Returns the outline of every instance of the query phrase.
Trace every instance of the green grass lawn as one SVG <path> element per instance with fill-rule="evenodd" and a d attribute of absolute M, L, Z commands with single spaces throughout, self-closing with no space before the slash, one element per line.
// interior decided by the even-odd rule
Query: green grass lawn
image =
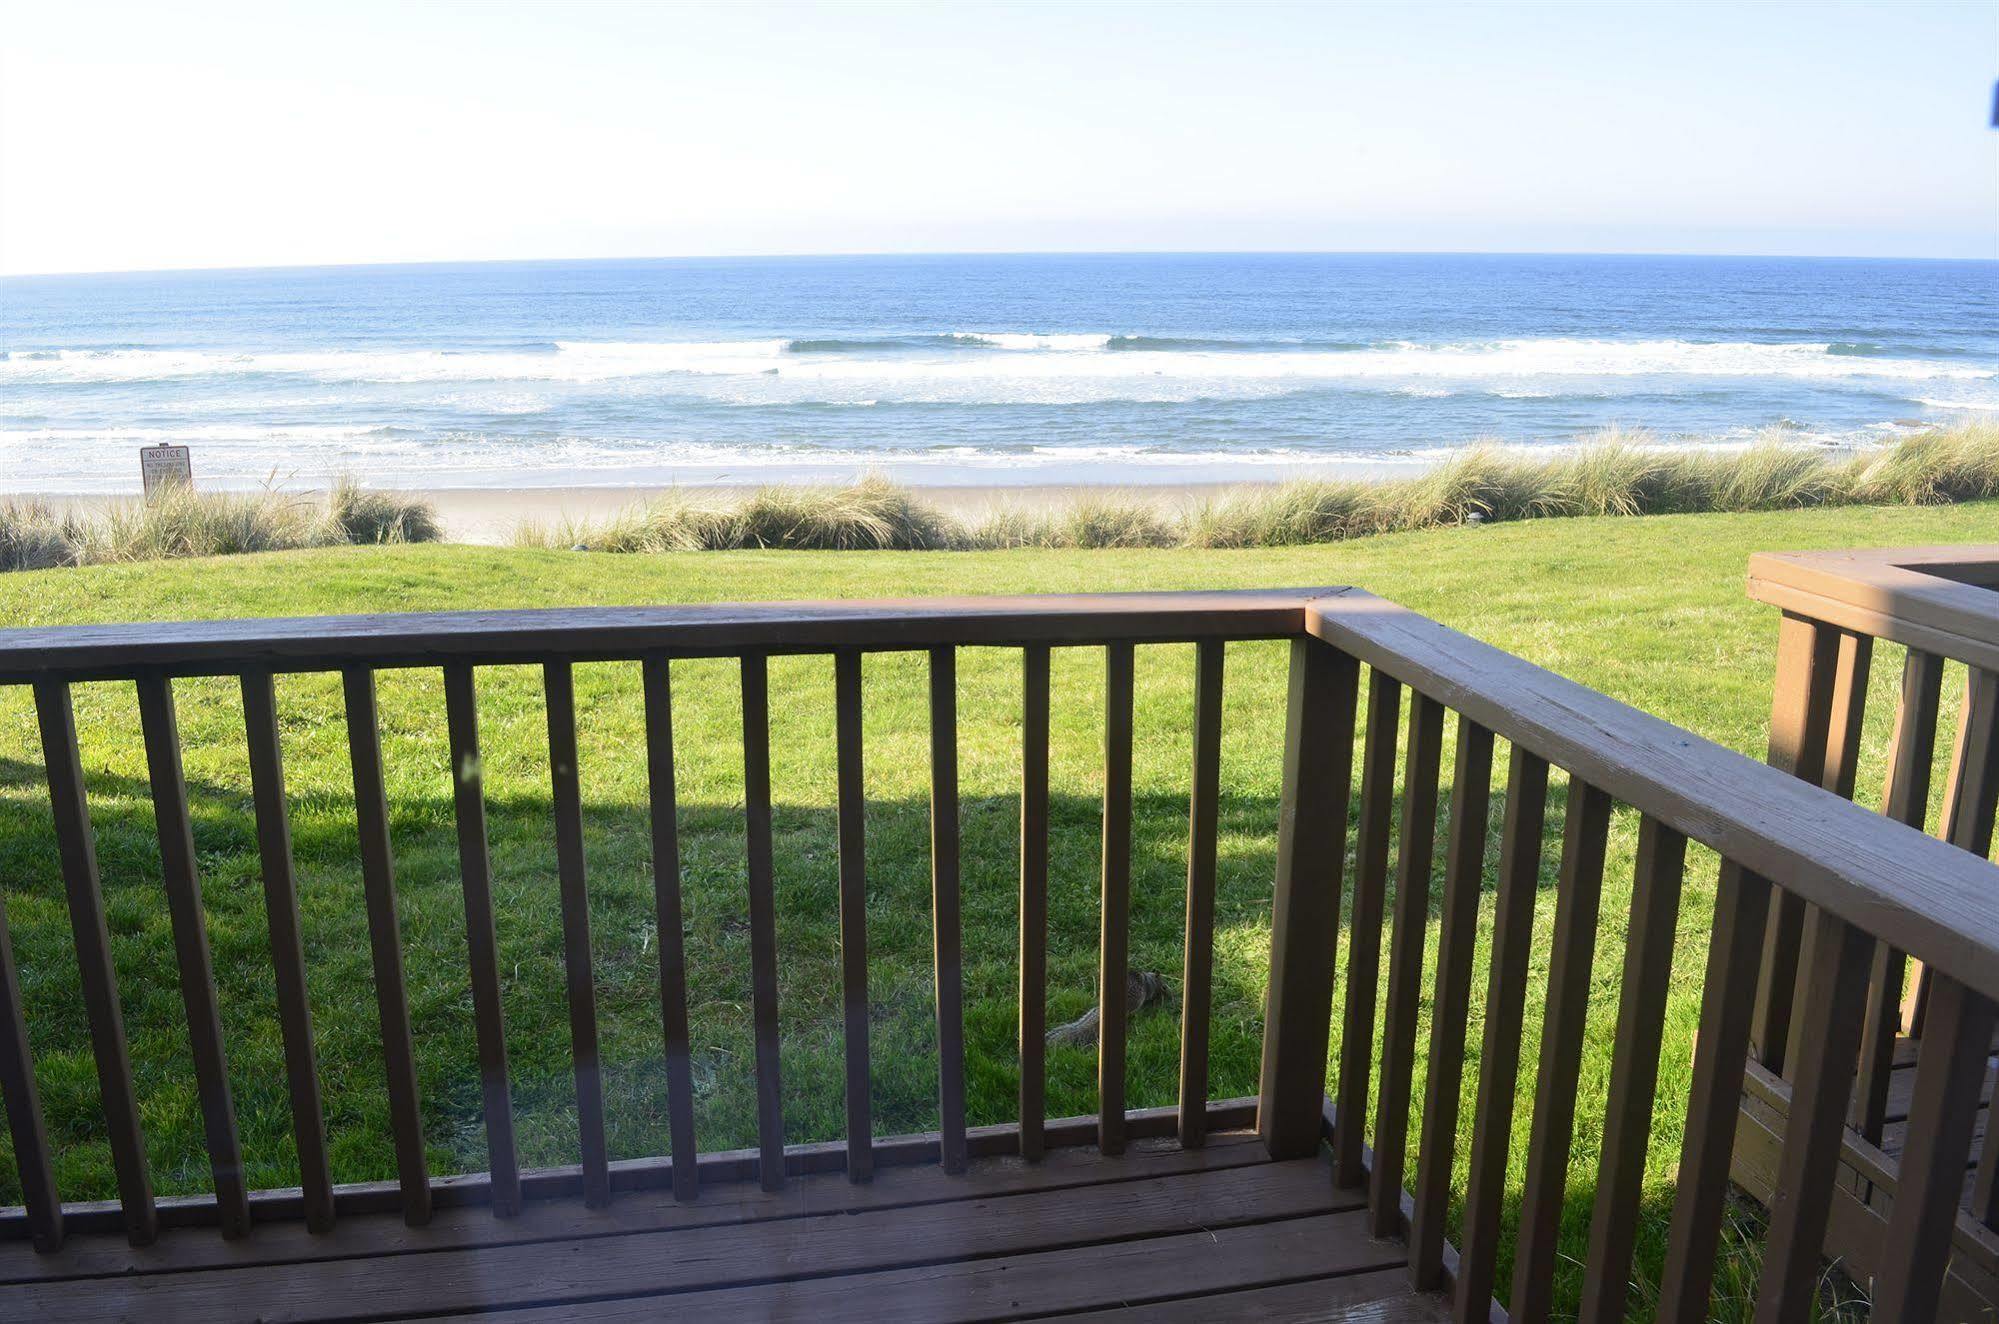
<path fill-rule="evenodd" d="M 0 576 L 0 620 L 9 625 L 371 611 L 1016 592 L 1357 584 L 1745 752 L 1762 753 L 1776 618 L 1742 593 L 1746 556 L 1759 549 L 1999 540 L 1999 503 L 1955 507 L 1578 520 L 1446 529 L 1286 550 L 931 553 L 703 553 L 633 556 L 427 546 L 349 548 Z M 279 693 L 322 1083 L 336 1181 L 393 1177 L 337 679 L 281 677 Z M 573 1163 L 577 1155 L 540 674 L 511 666 L 481 672 L 481 715 L 505 1002 L 523 1164 Z M 480 1170 L 485 1160 L 440 675 L 426 669 L 382 674 L 382 727 L 426 1128 L 434 1172 Z M 576 675 L 592 913 L 613 1158 L 662 1153 L 666 1136 L 641 711 L 635 665 L 591 664 Z M 134 695 L 130 685 L 86 685 L 75 698 L 111 929 L 156 1188 L 193 1193 L 210 1185 L 163 896 Z M 934 1127 L 935 1057 L 930 988 L 925 662 L 916 655 L 874 655 L 865 664 L 874 1118 L 877 1135 Z M 707 1150 L 755 1143 L 735 664 L 702 660 L 674 666 L 699 1143 Z M 785 1114 L 789 1141 L 835 1139 L 842 1121 L 831 659 L 774 659 L 771 672 Z M 253 1186 L 296 1183 L 238 696 L 230 679 L 178 682 L 187 772 L 235 1094 Z M 65 1198 L 114 1197 L 31 706 L 17 687 L 0 692 L 0 871 Z M 960 664 L 969 1105 L 975 1125 L 1013 1116 L 1019 654 L 1008 650 L 967 650 Z M 1286 679 L 1282 644 L 1228 649 L 1211 1095 L 1255 1092 Z M 1093 1002 L 1102 699 L 1101 652 L 1058 650 L 1054 678 L 1050 1025 L 1078 1016 Z M 1193 650 L 1162 645 L 1138 652 L 1132 964 L 1179 979 Z M 1645 1317 L 1672 1192 L 1713 887 L 1714 859 L 1697 850 L 1690 864 L 1665 1041 L 1634 1317 Z M 1565 1229 L 1574 1276 L 1585 1246 L 1623 945 L 1635 820 L 1621 812 L 1613 838 Z M 1174 1101 L 1176 1014 L 1147 1009 L 1132 1021 L 1129 1094 L 1133 1107 Z M 1049 1115 L 1094 1112 L 1094 1054 L 1067 1047 L 1050 1054 Z M 1877 658 L 1861 786 L 1876 797 L 1898 663 Z M 1553 894 L 1543 891 L 1525 1042 L 1535 1053 Z M 1747 1248 L 1724 1271 L 1722 1289 L 1740 1303 L 1754 1259 Z M 0 1140 L 0 1204 L 22 1198 L 9 1146 Z M 1543 879 L 1551 888 L 1563 795 L 1556 779 Z M 1524 1073 L 1514 1163 L 1523 1167 L 1533 1069 Z M 1476 1059 L 1486 970 L 1480 949 L 1468 1053 Z"/>

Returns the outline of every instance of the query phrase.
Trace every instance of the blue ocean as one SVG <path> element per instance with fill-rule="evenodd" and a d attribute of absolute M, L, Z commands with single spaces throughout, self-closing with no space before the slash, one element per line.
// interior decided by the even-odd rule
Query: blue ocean
<path fill-rule="evenodd" d="M 569 261 L 11 278 L 0 282 L 0 492 L 104 492 L 136 489 L 139 445 L 188 443 L 202 486 L 315 483 L 342 472 L 382 486 L 512 487 L 841 478 L 872 469 L 915 483 L 1193 482 L 1422 464 L 1471 439 L 1556 447 L 1606 427 L 1644 428 L 1661 444 L 1741 444 L 1767 434 L 1828 446 L 1868 445 L 1920 426 L 1999 411 L 1999 262 L 1580 256 L 1306 255 L 1036 255 Z"/>

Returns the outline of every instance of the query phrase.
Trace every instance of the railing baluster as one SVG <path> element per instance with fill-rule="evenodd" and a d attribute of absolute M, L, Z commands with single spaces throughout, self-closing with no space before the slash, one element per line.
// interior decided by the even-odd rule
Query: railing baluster
<path fill-rule="evenodd" d="M 848 648 L 835 654 L 839 919 L 845 1047 L 845 1101 L 847 1140 L 847 1174 L 851 1182 L 870 1180 L 873 1167 L 870 1089 L 865 837 L 865 795 L 863 761 L 861 653 Z"/>
<path fill-rule="evenodd" d="M 1105 785 L 1102 830 L 1100 953 L 1098 987 L 1099 1023 L 1098 1031 L 1099 1149 L 1106 1155 L 1122 1154 L 1125 1148 L 1125 1080 L 1130 913 L 1134 649 L 1130 643 L 1113 642 L 1106 649 Z"/>
<path fill-rule="evenodd" d="M 1336 1178 L 1341 1187 L 1356 1187 L 1365 1181 L 1365 1125 L 1373 1051 L 1385 899 L 1392 832 L 1402 686 L 1378 667 L 1370 670 L 1362 783 L 1349 930 L 1349 946 L 1334 1145 Z"/>
<path fill-rule="evenodd" d="M 662 1026 L 667 1076 L 672 1181 L 676 1200 L 692 1200 L 699 1191 L 689 1019 L 686 988 L 686 965 L 672 725 L 670 665 L 665 655 L 651 654 L 641 662 L 648 752 L 648 774 Z"/>
<path fill-rule="evenodd" d="M 1873 1286 L 1871 1318 L 1881 1324 L 1936 1320 L 1941 1284 L 1949 1261 L 1968 1155 L 1999 1007 L 1949 978 L 1938 978 L 1933 985 L 1929 1032 L 1919 1061 L 1908 1123 L 1908 1143 L 1900 1157 L 1888 1231 Z"/>
<path fill-rule="evenodd" d="M 1023 682 L 1019 986 L 1018 1001 L 1020 1077 L 1018 1105 L 1021 1155 L 1032 1162 L 1044 1154 L 1046 981 L 1049 863 L 1049 765 L 1050 651 L 1047 645 L 1028 645 L 1023 652 Z"/>
<path fill-rule="evenodd" d="M 333 1226 L 335 1213 L 309 1001 L 273 675 L 268 669 L 243 673 L 241 687 L 267 921 L 294 1134 L 302 1182 L 305 1221 L 310 1231 L 325 1232 Z"/>
<path fill-rule="evenodd" d="M 1410 1106 L 1419 1001 L 1434 851 L 1444 707 L 1428 696 L 1412 691 L 1390 948 L 1384 1031 L 1375 1119 L 1375 1141 L 1370 1187 L 1371 1232 L 1378 1238 L 1397 1238 L 1402 1231 L 1400 1204 Z"/>
<path fill-rule="evenodd" d="M 1549 769 L 1547 762 L 1517 743 L 1512 747 L 1499 867 L 1474 1129 L 1453 1315 L 1458 1324 L 1486 1324 L 1491 1311 L 1520 1057 L 1524 1011 L 1546 812 Z"/>
<path fill-rule="evenodd" d="M 1485 851 L 1489 833 L 1490 790 L 1494 740 L 1492 732 L 1460 715 L 1445 871 L 1443 913 L 1430 1028 L 1430 1050 L 1408 1260 L 1415 1287 L 1426 1292 L 1442 1285 L 1444 1271 L 1443 1254 L 1464 1070 L 1464 1054 Z"/>
<path fill-rule="evenodd" d="M 741 672 L 744 742 L 747 891 L 752 963 L 752 991 L 757 1088 L 760 1185 L 769 1192 L 782 1189 L 785 1182 L 784 1130 L 781 1087 L 774 871 L 771 830 L 768 669 L 766 655 L 751 652 L 742 656 Z"/>
<path fill-rule="evenodd" d="M 1999 1081 L 1995 1083 L 1987 1102 L 1987 1128 L 1974 1173 L 1970 1210 L 1971 1216 L 1988 1229 L 1999 1231 L 1999 1132 L 1994 1129 L 1992 1119 L 1999 1114 Z M 1989 1038 L 1984 1052 L 1990 1053 Z"/>
<path fill-rule="evenodd" d="M 470 664 L 453 662 L 444 667 L 444 685 L 455 814 L 465 910 L 469 968 L 494 1214 L 503 1218 L 517 1215 L 522 1205 L 510 1088 L 488 844 L 474 672 Z"/>
<path fill-rule="evenodd" d="M 1831 704 L 1827 721 L 1826 749 L 1819 779 L 1822 787 L 1846 799 L 1853 798 L 1873 644 L 1872 637 L 1842 630 L 1838 636 Z M 1792 1007 L 1807 1006 L 1805 984 L 1814 959 L 1812 945 L 1820 930 L 1816 922 L 1818 907 L 1808 904 L 1804 906 Z M 1792 1018 L 1784 1061 L 1794 1060 L 1804 1031 L 1800 1018 Z"/>
<path fill-rule="evenodd" d="M 135 1246 L 155 1241 L 158 1227 L 107 925 L 104 914 L 94 840 L 77 742 L 69 684 L 58 679 L 42 679 L 33 686 L 61 864 L 103 1109 L 128 1237 Z"/>
<path fill-rule="evenodd" d="M 933 953 L 939 1060 L 940 1159 L 946 1173 L 963 1173 L 968 1162 L 966 1124 L 957 727 L 956 656 L 954 648 L 942 647 L 930 651 Z"/>
<path fill-rule="evenodd" d="M 1201 1147 L 1205 1141 L 1212 986 L 1224 646 L 1221 640 L 1203 640 L 1196 646 L 1192 768 L 1190 782 L 1188 865 L 1183 968 L 1178 1134 L 1182 1148 Z"/>
<path fill-rule="evenodd" d="M 409 1017 L 380 742 L 374 671 L 367 667 L 351 667 L 342 676 L 365 897 L 384 1062 L 404 1220 L 410 1227 L 427 1224 L 432 1212 L 414 1051 Z"/>
<path fill-rule="evenodd" d="M 1772 888 L 1766 880 L 1725 858 L 1718 879 L 1687 1112 L 1658 1311 L 1661 1324 L 1706 1324 L 1741 1097 Z"/>
<path fill-rule="evenodd" d="M 1938 721 L 1943 662 L 1940 656 L 1912 648 L 1907 651 L 1883 798 L 1883 814 L 1921 831 L 1927 813 Z M 1849 1121 L 1871 1144 L 1882 1140 L 1895 1043 L 1901 1026 L 1901 999 L 1906 967 L 1905 955 L 1888 943 L 1877 943 L 1871 970 L 1860 1057 L 1859 1079 Z"/>
<path fill-rule="evenodd" d="M 1993 841 L 1995 805 L 1999 805 L 1999 673 L 1973 666 L 1969 670 L 1942 813 L 1941 834 L 1946 841 L 1981 857 L 1989 857 Z M 1917 963 L 1903 1009 L 1903 1018 L 1909 1036 L 1922 1036 L 1930 985 L 1929 971 Z"/>
<path fill-rule="evenodd" d="M 193 838 L 171 681 L 163 673 L 149 672 L 138 678 L 136 685 L 162 869 L 191 1052 L 215 1191 L 218 1225 L 225 1238 L 239 1238 L 249 1231 L 250 1218 L 237 1121 L 231 1091 Z"/>
<path fill-rule="evenodd" d="M 1767 763 L 1803 780 L 1818 784 L 1824 769 L 1839 651 L 1839 630 L 1786 611 L 1780 625 Z M 1752 1030 L 1752 1050 L 1761 1064 L 1774 1073 L 1784 1073 L 1801 943 L 1804 935 L 1804 901 L 1788 893 L 1773 890 L 1770 897 L 1772 912 L 1764 931 L 1764 949 Z"/>
<path fill-rule="evenodd" d="M 1556 905 L 1555 926 L 1534 1108 L 1520 1217 L 1509 1320 L 1521 1324 L 1537 1324 L 1549 1317 L 1582 1050 L 1612 803 L 1605 793 L 1571 775 Z"/>
<path fill-rule="evenodd" d="M 1626 1319 L 1626 1303 L 1639 1220 L 1645 1163 L 1655 1102 L 1662 1028 L 1668 998 L 1687 839 L 1648 815 L 1641 820 L 1635 876 L 1594 1209 L 1586 1258 L 1580 1320 L 1609 1323 Z"/>
<path fill-rule="evenodd" d="M 585 1204 L 597 1208 L 609 1203 L 610 1191 L 601 1062 L 597 1027 L 591 933 L 583 841 L 572 665 L 565 660 L 546 663 L 544 677 L 565 965 Z"/>
<path fill-rule="evenodd" d="M 1858 1049 L 1872 942 L 1864 932 L 1821 910 L 1807 989 L 1812 1010 L 1793 1070 L 1793 1093 L 1784 1125 L 1784 1141 L 1770 1208 L 1770 1229 L 1766 1241 L 1756 1316 L 1758 1324 L 1800 1324 L 1809 1317 L 1816 1297 L 1821 1252 L 1831 1208 L 1854 1063 Z"/>
<path fill-rule="evenodd" d="M 1334 959 L 1345 849 L 1359 666 L 1354 658 L 1315 638 L 1299 638 L 1292 642 L 1282 791 L 1272 913 L 1272 931 L 1257 1130 L 1273 1160 L 1309 1157 L 1318 1153 L 1323 1118 Z"/>
<path fill-rule="evenodd" d="M 62 1207 L 54 1176 L 49 1144 L 25 1022 L 24 1006 L 8 928 L 4 896 L 0 894 L 0 1100 L 4 1100 L 16 1167 L 20 1178 L 33 1243 L 38 1251 L 51 1252 L 60 1248 L 64 1236 Z"/>

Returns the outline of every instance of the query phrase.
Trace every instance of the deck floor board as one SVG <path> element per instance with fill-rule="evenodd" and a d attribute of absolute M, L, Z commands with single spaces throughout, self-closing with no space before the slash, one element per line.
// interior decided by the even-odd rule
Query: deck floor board
<path fill-rule="evenodd" d="M 1369 1240 L 1358 1197 L 1336 1188 L 1324 1157 L 1272 1164 L 1252 1136 L 1233 1132 L 1194 1152 L 1150 1141 L 1114 1158 L 1086 1149 L 1057 1150 L 1032 1167 L 1015 1158 L 979 1159 L 960 1177 L 929 1167 L 885 1171 L 858 1187 L 837 1172 L 793 1179 L 784 1191 L 764 1194 L 752 1182 L 704 1187 L 699 1201 L 676 1205 L 666 1192 L 629 1192 L 601 1211 L 571 1200 L 532 1202 L 519 1218 L 501 1221 L 481 1207 L 441 1211 L 437 1227 L 408 1229 L 393 1213 L 343 1218 L 331 1233 L 314 1236 L 290 1225 L 259 1225 L 244 1242 L 225 1243 L 212 1229 L 172 1229 L 156 1246 L 137 1251 L 108 1236 L 77 1237 L 58 1255 L 39 1256 L 19 1242 L 0 1246 L 0 1317 L 52 1320 L 364 1320 L 479 1317 L 519 1324 L 556 1319 L 789 1318 L 819 1320 L 937 1320 L 1066 1315 L 1108 1318 L 1426 1320 L 1440 1317 L 1441 1299 L 1410 1294 L 1401 1245 Z"/>

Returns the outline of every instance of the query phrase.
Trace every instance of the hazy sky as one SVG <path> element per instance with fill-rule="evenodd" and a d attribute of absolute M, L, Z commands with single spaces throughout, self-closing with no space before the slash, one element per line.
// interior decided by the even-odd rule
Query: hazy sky
<path fill-rule="evenodd" d="M 1999 133 L 1988 127 L 1999 60 L 1999 3 L 1478 5 L 1030 4 L 927 5 L 245 4 L 0 0 L 0 273 L 536 257 L 993 250 L 1522 250 L 1999 256 Z"/>

